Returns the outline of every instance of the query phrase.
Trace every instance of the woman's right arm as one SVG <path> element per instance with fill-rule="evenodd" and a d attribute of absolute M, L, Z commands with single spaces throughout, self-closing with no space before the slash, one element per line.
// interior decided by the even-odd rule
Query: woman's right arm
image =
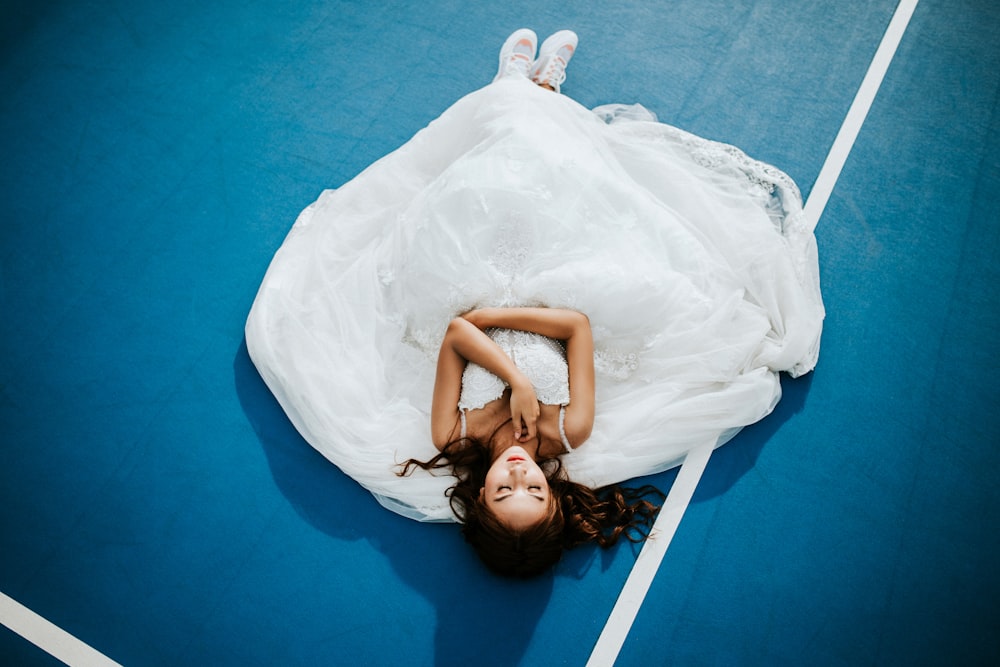
<path fill-rule="evenodd" d="M 481 330 L 463 318 L 456 318 L 449 323 L 439 352 L 432 403 L 431 416 L 432 441 L 439 450 L 459 436 L 460 415 L 457 407 L 461 392 L 462 375 L 468 362 L 474 362 L 504 380 L 511 388 L 510 404 L 515 437 L 521 440 L 533 439 L 535 435 L 535 424 L 540 411 L 533 387 L 525 375 L 517 369 L 512 360 Z"/>

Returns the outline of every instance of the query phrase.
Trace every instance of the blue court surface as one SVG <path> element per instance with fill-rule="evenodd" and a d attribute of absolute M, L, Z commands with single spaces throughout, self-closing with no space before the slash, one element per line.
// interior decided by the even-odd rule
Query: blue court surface
<path fill-rule="evenodd" d="M 585 665 L 637 558 L 638 548 L 579 548 L 542 579 L 514 584 L 485 573 L 453 525 L 423 525 L 391 514 L 298 436 L 249 362 L 242 332 L 265 268 L 301 209 L 410 137 L 462 95 L 492 80 L 499 44 L 515 28 L 576 29 L 581 43 L 562 91 L 586 105 L 641 102 L 668 123 L 738 147 L 790 173 L 807 198 L 896 8 L 895 0 L 699 0 L 602 2 L 319 1 L 14 2 L 0 9 L 0 593 L 122 665 Z M 920 0 L 816 229 L 827 316 L 819 365 L 813 375 L 783 382 L 785 395 L 774 414 L 715 451 L 618 655 L 618 665 L 1000 665 L 1000 347 L 1000 45 L 1000 5 L 990 0 Z M 57 665 L 57 660 L 9 628 L 0 627 L 0 664 Z M 669 490 L 676 470 L 646 480 Z"/>

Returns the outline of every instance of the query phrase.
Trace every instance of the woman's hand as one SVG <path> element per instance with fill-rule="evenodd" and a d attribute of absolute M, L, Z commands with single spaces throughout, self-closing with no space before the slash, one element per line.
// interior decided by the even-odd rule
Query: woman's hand
<path fill-rule="evenodd" d="M 511 384 L 510 408 L 515 439 L 521 442 L 533 440 L 536 436 L 536 423 L 540 413 L 540 408 L 535 391 L 530 382 L 525 377 L 516 382 Z"/>

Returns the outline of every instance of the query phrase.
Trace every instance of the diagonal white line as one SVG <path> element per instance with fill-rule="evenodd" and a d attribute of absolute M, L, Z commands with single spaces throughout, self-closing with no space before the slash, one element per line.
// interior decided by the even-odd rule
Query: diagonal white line
<path fill-rule="evenodd" d="M 901 0 L 887 29 L 843 123 L 806 202 L 803 212 L 814 229 L 823 212 L 844 165 L 870 109 L 919 0 Z"/>
<path fill-rule="evenodd" d="M 633 622 L 714 450 L 713 446 L 704 446 L 691 451 L 685 459 L 651 532 L 638 557 L 587 663 L 587 667 L 609 667 L 614 664 Z M 901 0 L 898 5 L 813 187 L 803 212 L 813 230 L 820 219 L 901 40 L 919 0 Z"/>
<path fill-rule="evenodd" d="M 586 667 L 601 667 L 613 664 L 672 539 L 695 491 L 714 448 L 714 443 L 696 448 L 688 453 L 664 503 L 649 536 L 645 542 L 588 662 Z"/>
<path fill-rule="evenodd" d="M 4 594 L 0 592 L 0 623 L 56 658 L 73 667 L 121 667 L 118 663 L 108 658 L 91 647 Z"/>

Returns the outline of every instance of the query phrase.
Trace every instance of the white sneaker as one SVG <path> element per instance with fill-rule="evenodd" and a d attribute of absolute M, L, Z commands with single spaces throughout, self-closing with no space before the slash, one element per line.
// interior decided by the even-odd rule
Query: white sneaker
<path fill-rule="evenodd" d="M 510 75 L 519 75 L 528 78 L 535 56 L 537 45 L 537 36 L 531 29 L 519 29 L 510 35 L 501 48 L 499 59 L 499 69 L 494 81 Z"/>
<path fill-rule="evenodd" d="M 557 93 L 566 77 L 565 68 L 575 52 L 578 41 L 577 35 L 572 30 L 562 30 L 548 37 L 541 46 L 538 56 L 530 73 L 529 78 L 537 84 L 551 86 Z"/>

